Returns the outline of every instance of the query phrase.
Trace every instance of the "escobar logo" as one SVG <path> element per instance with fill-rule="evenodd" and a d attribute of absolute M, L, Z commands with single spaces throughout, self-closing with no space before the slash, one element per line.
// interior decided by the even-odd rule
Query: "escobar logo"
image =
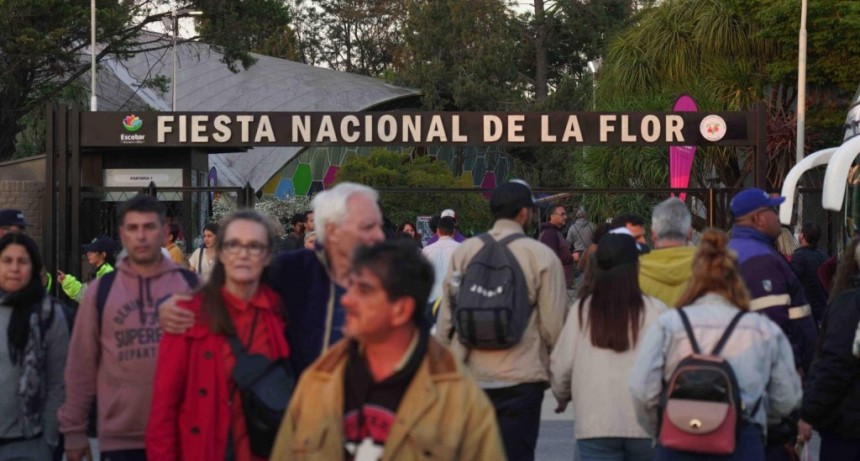
<path fill-rule="evenodd" d="M 143 123 L 142 119 L 135 115 L 131 114 L 123 119 L 122 124 L 127 133 L 132 133 L 130 134 L 124 133 L 120 135 L 121 142 L 125 144 L 143 144 L 145 140 L 145 135 L 135 133 L 142 128 Z"/>

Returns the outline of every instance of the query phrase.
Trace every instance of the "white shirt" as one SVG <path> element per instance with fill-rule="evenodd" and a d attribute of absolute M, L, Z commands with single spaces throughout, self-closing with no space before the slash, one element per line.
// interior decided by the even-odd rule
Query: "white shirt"
<path fill-rule="evenodd" d="M 440 236 L 439 240 L 423 248 L 422 252 L 434 267 L 435 273 L 435 279 L 433 288 L 430 297 L 431 302 L 441 297 L 443 291 L 442 286 L 449 267 L 452 256 L 460 243 L 454 240 L 452 236 Z"/>

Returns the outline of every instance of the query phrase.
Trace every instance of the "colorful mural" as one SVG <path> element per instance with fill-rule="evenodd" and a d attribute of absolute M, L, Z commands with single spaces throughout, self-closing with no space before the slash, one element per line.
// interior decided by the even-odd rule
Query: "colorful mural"
<path fill-rule="evenodd" d="M 262 190 L 263 194 L 281 197 L 292 195 L 311 195 L 332 186 L 340 167 L 347 158 L 354 155 L 370 155 L 371 147 L 318 146 L 305 149 L 289 162 L 265 184 Z M 495 188 L 496 184 L 507 181 L 512 176 L 512 161 L 499 146 L 487 146 L 456 148 L 452 146 L 428 146 L 428 156 L 448 165 L 455 174 L 459 171 L 471 179 L 474 187 L 489 190 Z M 405 147 L 396 149 L 405 152 L 410 152 L 413 147 Z M 462 168 L 458 168 L 458 162 L 462 162 Z M 457 150 L 461 150 L 463 155 L 458 155 Z"/>

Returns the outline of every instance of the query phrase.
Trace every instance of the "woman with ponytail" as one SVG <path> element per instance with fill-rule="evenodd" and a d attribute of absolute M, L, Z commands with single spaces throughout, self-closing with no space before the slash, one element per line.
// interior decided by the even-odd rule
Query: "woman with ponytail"
<path fill-rule="evenodd" d="M 40 461 L 52 459 L 52 452 L 59 442 L 57 411 L 64 399 L 64 372 L 69 340 L 69 330 L 61 306 L 45 293 L 39 275 L 42 269 L 41 257 L 36 244 L 29 236 L 9 232 L 0 239 L 0 416 L 0 460 L 29 460 Z"/>
<path fill-rule="evenodd" d="M 706 459 L 765 460 L 764 438 L 768 419 L 785 417 L 799 405 L 801 396 L 800 379 L 795 369 L 791 346 L 781 329 L 765 316 L 749 312 L 741 317 L 720 354 L 731 365 L 740 388 L 744 414 L 739 437 L 734 454 L 722 457 L 708 455 Z M 710 353 L 739 310 L 750 311 L 750 297 L 739 272 L 736 255 L 728 247 L 728 235 L 721 230 L 709 229 L 704 232 L 693 260 L 693 275 L 686 290 L 677 303 L 688 317 L 695 337 L 703 353 Z M 629 383 L 640 424 L 650 433 L 656 436 L 658 407 L 664 383 L 668 381 L 681 360 L 692 354 L 693 350 L 679 313 L 671 311 L 662 315 L 645 334 Z M 654 460 L 701 459 L 706 456 L 666 448 L 657 444 Z"/>
<path fill-rule="evenodd" d="M 552 390 L 559 403 L 558 412 L 563 411 L 569 400 L 573 403 L 577 449 L 582 460 L 615 459 L 633 461 L 653 459 L 653 445 L 650 435 L 638 426 L 627 383 L 643 333 L 667 308 L 660 300 L 642 295 L 638 281 L 638 252 L 635 241 L 631 236 L 622 234 L 607 234 L 600 241 L 593 256 L 593 272 L 590 277 L 586 296 L 578 300 L 576 311 L 569 312 L 561 334 L 551 355 Z"/>

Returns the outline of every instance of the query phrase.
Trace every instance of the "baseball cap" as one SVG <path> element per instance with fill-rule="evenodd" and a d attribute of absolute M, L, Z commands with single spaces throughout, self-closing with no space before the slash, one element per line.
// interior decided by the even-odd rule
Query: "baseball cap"
<path fill-rule="evenodd" d="M 493 191 L 490 200 L 490 204 L 491 210 L 494 210 L 509 206 L 513 206 L 517 208 L 530 207 L 534 207 L 536 203 L 530 187 L 524 180 L 514 179 L 497 186 Z"/>
<path fill-rule="evenodd" d="M 456 219 L 456 214 L 454 210 L 452 209 L 446 209 L 441 213 L 441 217 L 450 217 Z"/>
<path fill-rule="evenodd" d="M 111 238 L 106 236 L 102 236 L 94 239 L 91 243 L 82 245 L 82 249 L 86 252 L 103 252 L 110 253 L 114 251 L 115 247 L 115 243 Z"/>
<path fill-rule="evenodd" d="M 771 197 L 768 193 L 761 189 L 757 188 L 746 188 L 735 195 L 730 204 L 731 211 L 734 217 L 738 218 L 758 209 L 765 207 L 774 207 L 780 205 L 785 201 L 785 197 Z"/>
<path fill-rule="evenodd" d="M 13 225 L 21 227 L 25 227 L 29 225 L 24 219 L 24 215 L 22 211 L 17 209 L 2 209 L 0 212 L 0 225 L 8 226 Z"/>
<path fill-rule="evenodd" d="M 621 265 L 636 262 L 639 256 L 639 251 L 637 247 L 636 242 L 632 236 L 622 233 L 610 233 L 605 235 L 600 239 L 596 253 L 597 265 L 604 270 L 608 270 Z"/>

